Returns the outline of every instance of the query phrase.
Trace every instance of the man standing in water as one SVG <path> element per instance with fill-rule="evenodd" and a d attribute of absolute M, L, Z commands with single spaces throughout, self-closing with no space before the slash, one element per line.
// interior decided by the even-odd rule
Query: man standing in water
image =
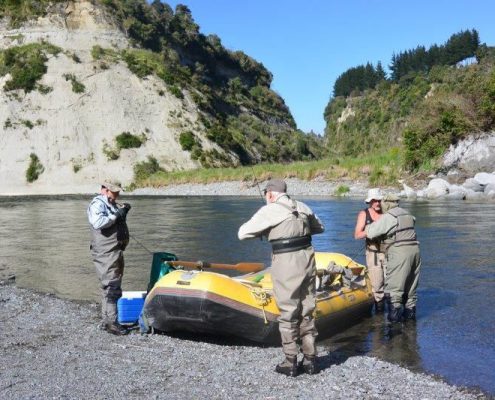
<path fill-rule="evenodd" d="M 285 181 L 279 180 L 270 180 L 264 190 L 265 199 L 267 204 L 261 208 L 245 223 L 239 229 L 238 236 L 240 240 L 266 236 L 272 247 L 272 259 L 271 270 L 275 300 L 280 310 L 279 325 L 285 360 L 276 366 L 276 372 L 293 377 L 298 374 L 297 358 L 299 351 L 299 341 L 304 357 L 300 364 L 301 369 L 309 374 L 317 373 L 315 340 L 317 333 L 314 323 L 313 313 L 315 308 L 315 278 L 316 270 L 314 252 L 311 241 L 311 235 L 323 232 L 324 226 L 308 206 L 301 202 L 293 200 L 286 193 L 287 189 Z"/>
<path fill-rule="evenodd" d="M 391 305 L 388 316 L 389 322 L 400 322 L 404 319 L 415 320 L 417 296 L 416 291 L 419 279 L 421 264 L 420 252 L 415 230 L 415 218 L 407 211 L 399 207 L 399 198 L 395 195 L 386 195 L 382 201 L 383 216 L 377 221 L 365 227 L 367 238 L 373 239 L 385 234 L 384 242 L 386 259 L 386 275 L 385 290 L 390 296 Z"/>
<path fill-rule="evenodd" d="M 379 188 L 373 188 L 368 191 L 368 195 L 364 202 L 369 206 L 360 211 L 357 218 L 354 235 L 355 239 L 366 239 L 366 263 L 370 277 L 375 304 L 375 313 L 380 313 L 384 311 L 384 269 L 385 255 L 382 248 L 382 238 L 370 239 L 366 237 L 365 227 L 381 218 L 382 214 L 381 203 L 383 196 Z"/>
<path fill-rule="evenodd" d="M 102 328 L 108 332 L 117 335 L 126 335 L 128 330 L 117 322 L 117 301 L 122 295 L 121 287 L 124 268 L 124 260 L 123 253 L 129 241 L 129 234 L 126 222 L 126 216 L 131 206 L 125 202 L 122 207 L 118 207 L 116 201 L 122 189 L 118 185 L 111 183 L 102 183 L 99 195 L 92 200 L 87 210 L 87 214 L 90 225 L 92 239 L 90 247 L 91 253 L 101 285 L 102 293 Z"/>

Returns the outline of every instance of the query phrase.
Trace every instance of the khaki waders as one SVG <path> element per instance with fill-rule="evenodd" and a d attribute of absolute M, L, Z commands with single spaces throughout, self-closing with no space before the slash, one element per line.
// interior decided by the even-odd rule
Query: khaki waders
<path fill-rule="evenodd" d="M 418 285 L 421 265 L 419 246 L 415 244 L 412 245 L 392 246 L 388 249 L 386 265 L 386 290 L 390 295 L 391 302 L 394 307 L 400 307 L 401 304 L 404 304 L 406 308 L 411 309 L 416 306 L 417 298 L 416 290 Z"/>
<path fill-rule="evenodd" d="M 128 243 L 129 235 L 125 221 L 118 221 L 109 228 L 96 230 L 91 227 L 92 239 L 90 248 L 97 275 L 100 282 L 102 297 L 102 319 L 104 324 L 109 324 L 117 322 L 117 304 L 118 300 L 122 295 L 122 291 L 121 287 L 124 270 L 124 257 L 123 253 Z"/>
<path fill-rule="evenodd" d="M 384 300 L 385 280 L 385 271 L 384 273 L 385 265 L 385 254 L 377 251 L 366 249 L 366 263 L 372 287 L 372 290 L 375 302 L 380 302 Z"/>
<path fill-rule="evenodd" d="M 307 249 L 286 253 L 273 255 L 272 262 L 272 275 L 274 294 L 280 311 L 279 326 L 282 341 L 283 351 L 287 357 L 296 357 L 299 351 L 298 344 L 300 340 L 303 354 L 309 357 L 316 357 L 316 351 L 315 340 L 317 333 L 314 323 L 313 313 L 315 308 L 315 274 L 316 270 L 313 247 Z"/>

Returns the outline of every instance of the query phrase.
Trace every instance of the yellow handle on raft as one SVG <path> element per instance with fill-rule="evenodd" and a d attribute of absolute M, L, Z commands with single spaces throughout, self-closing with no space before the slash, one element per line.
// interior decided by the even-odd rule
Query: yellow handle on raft
<path fill-rule="evenodd" d="M 206 268 L 210 268 L 228 270 L 235 270 L 246 273 L 253 272 L 258 272 L 264 269 L 264 263 L 247 263 L 247 262 L 235 264 L 228 264 L 212 263 L 201 261 L 180 261 L 167 261 L 168 264 L 175 267 L 180 266 L 187 268 L 192 268 L 202 270 Z"/>

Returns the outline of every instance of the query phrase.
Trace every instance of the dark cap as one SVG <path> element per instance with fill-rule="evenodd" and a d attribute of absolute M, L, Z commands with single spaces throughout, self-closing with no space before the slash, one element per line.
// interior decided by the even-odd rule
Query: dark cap
<path fill-rule="evenodd" d="M 286 183 L 282 180 L 276 179 L 272 179 L 267 182 L 265 188 L 264 187 L 264 192 L 271 191 L 282 193 L 286 193 L 287 191 L 287 187 Z"/>

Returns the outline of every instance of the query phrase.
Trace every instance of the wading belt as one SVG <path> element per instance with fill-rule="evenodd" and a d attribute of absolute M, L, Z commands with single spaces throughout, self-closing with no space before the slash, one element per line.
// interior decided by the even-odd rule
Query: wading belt
<path fill-rule="evenodd" d="M 278 239 L 270 241 L 270 243 L 272 246 L 272 254 L 280 254 L 285 253 L 292 252 L 304 249 L 311 246 L 311 236 L 307 235 L 309 236 L 304 236 L 292 238 Z"/>

